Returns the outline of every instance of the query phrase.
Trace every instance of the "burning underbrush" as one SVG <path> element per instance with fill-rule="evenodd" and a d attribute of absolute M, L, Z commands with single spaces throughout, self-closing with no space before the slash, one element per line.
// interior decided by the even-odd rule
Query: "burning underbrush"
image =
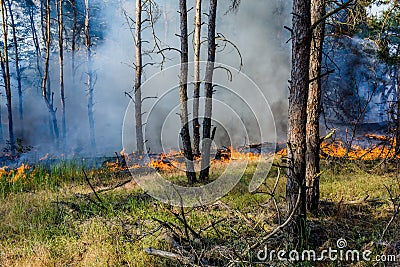
<path fill-rule="evenodd" d="M 24 157 L 23 155 L 16 160 L 4 162 L 10 164 L 0 168 L 0 182 L 14 183 L 28 180 L 37 173 L 44 177 L 42 180 L 51 173 L 55 166 L 68 165 L 73 165 L 74 173 L 80 173 L 82 169 L 86 169 L 90 174 L 95 175 L 122 174 L 128 176 L 132 173 L 142 174 L 157 171 L 172 175 L 180 175 L 184 176 L 185 164 L 184 156 L 182 152 L 172 150 L 167 153 L 155 153 L 143 155 L 138 155 L 133 153 L 129 154 L 122 150 L 113 157 L 85 158 L 66 160 L 51 156 L 47 154 L 41 157 L 39 161 L 35 163 L 23 161 Z M 361 137 L 348 141 L 326 139 L 321 143 L 320 156 L 324 159 L 340 159 L 370 161 L 387 159 L 391 159 L 395 157 L 395 149 L 396 143 L 394 139 L 383 135 L 370 134 L 366 134 Z M 275 146 L 269 143 L 253 144 L 235 148 L 231 146 L 230 147 L 212 148 L 212 168 L 221 170 L 227 167 L 230 162 L 235 161 L 240 161 L 257 162 L 264 153 L 270 154 L 275 151 L 275 158 L 283 158 L 287 155 L 284 143 L 280 143 Z M 200 170 L 201 158 L 194 159 L 196 171 Z"/>
<path fill-rule="evenodd" d="M 320 157 L 326 159 L 337 159 L 358 160 L 371 161 L 396 158 L 395 153 L 396 141 L 392 138 L 383 135 L 371 134 L 366 134 L 363 136 L 346 141 L 338 140 L 327 140 L 321 142 L 320 151 Z M 287 153 L 286 148 L 283 148 L 276 153 L 276 157 L 286 157 Z"/>
<path fill-rule="evenodd" d="M 172 150 L 167 153 L 162 153 L 158 154 L 154 153 L 145 155 L 127 154 L 122 150 L 113 161 L 107 161 L 102 165 L 113 171 L 124 170 L 139 171 L 143 169 L 150 168 L 163 172 L 176 174 L 180 172 L 184 174 L 185 166 L 185 161 L 183 153 L 184 152 Z M 230 147 L 216 148 L 212 148 L 212 164 L 216 164 L 219 166 L 228 164 L 232 161 L 236 161 L 245 160 L 250 162 L 259 160 L 261 154 L 261 150 L 254 151 L 254 147 L 261 147 L 261 145 L 253 145 L 245 147 L 237 148 Z M 200 170 L 201 158 L 197 156 L 194 160 L 195 168 L 196 170 Z"/>

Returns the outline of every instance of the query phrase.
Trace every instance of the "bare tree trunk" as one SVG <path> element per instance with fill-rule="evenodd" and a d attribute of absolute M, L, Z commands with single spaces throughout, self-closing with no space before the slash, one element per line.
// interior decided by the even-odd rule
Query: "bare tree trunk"
<path fill-rule="evenodd" d="M 19 110 L 19 116 L 21 131 L 21 135 L 24 136 L 24 132 L 23 113 L 23 100 L 22 91 L 21 74 L 19 62 L 19 53 L 17 37 L 16 31 L 16 27 L 13 14 L 11 2 L 10 0 L 7 0 L 8 7 L 11 21 L 12 32 L 13 36 L 15 64 L 16 70 L 17 86 L 19 101 L 18 112 Z"/>
<path fill-rule="evenodd" d="M 63 150 L 65 150 L 66 146 L 66 135 L 67 131 L 66 126 L 66 116 L 65 97 L 64 74 L 64 50 L 63 46 L 64 42 L 63 32 L 64 28 L 63 21 L 63 0 L 56 0 L 57 11 L 58 17 L 58 33 L 59 55 L 59 81 L 61 101 L 62 117 L 62 136 Z"/>
<path fill-rule="evenodd" d="M 0 62 L 2 74 L 2 76 L 4 84 L 6 84 L 7 78 L 6 74 L 5 61 L 3 57 L 3 53 L 0 49 Z M 4 143 L 3 128 L 1 117 L 0 115 L 0 142 L 2 144 Z M 0 113 L 1 115 L 1 106 L 0 108 Z"/>
<path fill-rule="evenodd" d="M 141 90 L 142 68 L 142 43 L 141 34 L 142 26 L 141 28 L 142 22 L 142 0 L 136 0 L 136 12 L 135 35 L 135 44 L 136 62 L 135 85 L 135 111 L 136 131 L 137 153 L 142 155 L 144 152 L 143 128 L 142 118 L 142 97 Z"/>
<path fill-rule="evenodd" d="M 93 111 L 94 101 L 94 85 L 92 65 L 91 43 L 90 30 L 90 13 L 89 0 L 85 0 L 85 12 L 86 16 L 85 21 L 85 40 L 87 60 L 87 68 L 88 78 L 87 82 L 88 90 L 88 109 L 89 127 L 89 131 L 91 147 L 92 153 L 95 153 L 96 147 L 95 135 L 94 122 L 94 115 Z"/>
<path fill-rule="evenodd" d="M 72 82 L 73 86 L 75 86 L 76 80 L 76 71 L 75 62 L 76 46 L 77 26 L 77 11 L 76 2 L 75 0 L 71 0 L 70 3 L 72 7 L 73 17 L 72 37 L 71 44 L 71 58 L 72 78 Z"/>
<path fill-rule="evenodd" d="M 8 40 L 7 13 L 6 6 L 4 0 L 0 0 L 2 19 L 3 43 L 4 49 L 3 51 L 4 55 L 4 59 L 2 56 L 2 63 L 6 66 L 4 67 L 5 71 L 4 79 L 7 102 L 8 120 L 9 139 L 10 147 L 10 151 L 13 156 L 15 152 L 15 140 L 13 126 L 12 102 L 11 94 L 10 73 L 9 63 L 8 46 Z"/>
<path fill-rule="evenodd" d="M 59 144 L 59 132 L 57 120 L 56 115 L 56 110 L 54 107 L 54 93 L 50 90 L 49 69 L 50 54 L 51 38 L 51 17 L 50 0 L 47 0 L 46 3 L 46 30 L 45 39 L 46 53 L 44 65 L 44 69 L 42 81 L 42 96 L 50 115 L 49 119 L 52 126 L 50 133 L 53 134 L 54 132 L 54 140 L 57 148 Z"/>
<path fill-rule="evenodd" d="M 3 126 L 1 122 L 2 122 L 2 115 L 1 106 L 0 108 L 0 144 L 3 144 L 4 142 L 3 130 Z"/>
<path fill-rule="evenodd" d="M 306 146 L 307 146 L 306 155 L 306 176 L 307 198 L 307 210 L 314 212 L 318 211 L 319 199 L 319 184 L 320 162 L 319 153 L 320 149 L 319 120 L 321 101 L 321 92 L 322 88 L 321 81 L 321 75 L 322 53 L 324 38 L 325 23 L 321 22 L 314 30 L 311 42 L 310 69 L 310 80 L 312 81 L 309 86 L 307 109 Z M 311 25 L 325 15 L 325 0 L 311 0 Z"/>
<path fill-rule="evenodd" d="M 196 174 L 194 170 L 193 157 L 189 128 L 187 100 L 188 100 L 187 91 L 188 67 L 188 40 L 187 17 L 187 13 L 186 0 L 180 0 L 179 4 L 180 8 L 180 12 L 181 48 L 181 58 L 180 81 L 180 108 L 181 130 L 180 134 L 182 140 L 185 159 L 186 167 L 186 174 L 188 179 L 188 183 L 193 184 L 196 180 Z"/>
<path fill-rule="evenodd" d="M 200 156 L 200 134 L 199 111 L 199 107 L 200 87 L 201 83 L 200 78 L 200 57 L 201 35 L 201 25 L 202 21 L 201 19 L 201 15 L 202 0 L 197 0 L 196 3 L 195 27 L 194 36 L 194 83 L 193 116 L 193 131 L 194 155 Z"/>
<path fill-rule="evenodd" d="M 205 113 L 203 121 L 203 131 L 202 154 L 200 178 L 203 182 L 204 181 L 209 179 L 210 160 L 210 153 L 212 140 L 211 139 L 211 128 L 212 106 L 213 85 L 212 83 L 213 79 L 216 45 L 215 38 L 216 26 L 217 0 L 210 0 L 210 6 L 208 26 L 208 57 L 205 76 L 205 86 L 204 84 L 205 92 Z"/>
<path fill-rule="evenodd" d="M 396 135 L 395 154 L 398 155 L 400 154 L 400 63 L 399 61 L 397 68 L 397 110 L 396 129 Z"/>
<path fill-rule="evenodd" d="M 45 9 L 43 5 L 43 2 L 46 0 L 40 0 L 40 18 L 41 28 L 41 32 L 44 42 L 46 42 L 45 25 L 45 19 L 46 21 L 45 16 L 46 18 L 45 13 Z"/>
<path fill-rule="evenodd" d="M 306 131 L 307 115 L 307 99 L 309 83 L 310 42 L 310 4 L 311 0 L 293 0 L 292 23 L 292 61 L 291 80 L 289 96 L 288 129 L 288 143 L 287 148 L 289 164 L 287 174 L 286 197 L 288 214 L 293 214 L 293 219 L 289 226 L 289 231 L 291 240 L 296 247 L 301 249 L 305 247 L 306 231 L 306 195 L 305 172 Z M 299 196 L 299 204 L 297 200 Z"/>

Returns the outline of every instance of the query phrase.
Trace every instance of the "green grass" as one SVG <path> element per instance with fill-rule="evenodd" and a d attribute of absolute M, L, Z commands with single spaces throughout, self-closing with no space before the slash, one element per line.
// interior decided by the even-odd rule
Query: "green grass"
<path fill-rule="evenodd" d="M 175 251 L 170 238 L 175 232 L 182 240 L 175 240 L 184 244 L 191 244 L 198 252 L 203 251 L 205 257 L 212 260 L 214 265 L 224 266 L 227 261 L 222 255 L 233 254 L 233 249 L 240 251 L 246 249 L 246 243 L 252 244 L 274 229 L 278 224 L 278 216 L 270 196 L 264 193 L 274 186 L 278 172 L 276 168 L 272 169 L 264 185 L 254 194 L 248 193 L 248 184 L 255 169 L 255 164 L 250 164 L 238 185 L 227 195 L 221 199 L 222 203 L 193 209 L 185 209 L 187 221 L 191 228 L 198 232 L 202 229 L 200 242 L 191 237 L 191 242 L 187 242 L 182 222 L 174 214 L 180 214 L 180 209 L 163 204 L 146 195 L 141 189 L 132 182 L 116 189 L 100 193 L 101 203 L 97 200 L 86 182 L 80 165 L 73 162 L 63 162 L 53 166 L 36 166 L 28 170 L 25 175 L 12 183 L 15 174 L 3 175 L 0 180 L 0 266 L 182 266 L 176 262 L 148 255 L 144 251 L 148 246 L 168 251 Z M 384 253 L 385 247 L 372 245 L 370 241 L 377 241 L 391 215 L 392 209 L 389 199 L 389 194 L 384 185 L 395 185 L 395 173 L 379 174 L 364 170 L 354 165 L 333 168 L 328 162 L 324 167 L 320 178 L 321 188 L 321 199 L 332 203 L 321 207 L 321 213 L 317 215 L 309 214 L 309 231 L 310 247 L 319 250 L 335 245 L 336 240 L 341 237 L 346 238 L 351 249 L 364 249 L 371 246 L 374 254 Z M 129 178 L 103 169 L 86 171 L 95 189 L 112 186 Z M 284 217 L 284 206 L 285 179 L 283 169 L 276 191 L 275 199 Z M 275 249 L 286 248 L 285 233 L 280 232 L 268 241 L 268 246 Z M 395 220 L 384 239 L 390 242 L 400 240 L 399 227 L 399 220 Z M 364 200 L 367 195 L 372 200 L 349 205 L 350 201 Z M 332 263 L 320 266 L 345 266 L 344 264 Z M 353 266 L 373 266 L 368 263 L 360 263 Z M 250 259 L 254 260 L 256 251 L 251 251 Z M 398 188 L 393 188 L 393 194 L 399 196 Z M 213 174 L 217 176 L 221 169 L 214 169 Z M 311 262 L 300 266 L 314 266 Z M 174 178 L 183 183 L 183 178 Z"/>

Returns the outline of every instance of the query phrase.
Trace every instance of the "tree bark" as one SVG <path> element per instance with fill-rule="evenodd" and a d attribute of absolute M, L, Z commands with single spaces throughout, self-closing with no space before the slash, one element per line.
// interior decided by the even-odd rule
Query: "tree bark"
<path fill-rule="evenodd" d="M 135 47 L 136 59 L 135 86 L 134 90 L 135 96 L 135 112 L 136 130 L 137 154 L 143 154 L 144 152 L 143 124 L 142 121 L 142 99 L 141 84 L 143 67 L 142 64 L 142 41 L 141 36 L 142 26 L 141 28 L 142 22 L 142 0 L 136 0 L 136 11 L 135 34 Z"/>
<path fill-rule="evenodd" d="M 187 13 L 186 0 L 180 0 L 179 3 L 180 12 L 181 48 L 181 57 L 180 80 L 180 109 L 181 131 L 180 133 L 182 141 L 185 159 L 186 169 L 186 173 L 188 180 L 188 184 L 193 184 L 196 180 L 196 174 L 194 170 L 193 157 L 189 128 L 187 100 L 188 100 L 187 91 L 188 67 L 188 42 Z"/>
<path fill-rule="evenodd" d="M 89 0 L 85 0 L 85 43 L 86 47 L 87 67 L 87 72 L 88 78 L 87 82 L 88 90 L 88 106 L 87 104 L 88 109 L 89 127 L 89 132 L 91 148 L 92 153 L 95 153 L 96 147 L 95 135 L 94 120 L 93 105 L 94 107 L 94 93 L 92 61 L 91 45 L 90 26 L 90 11 Z"/>
<path fill-rule="evenodd" d="M 325 23 L 322 22 L 314 29 L 311 42 L 310 69 L 310 80 L 312 80 L 309 86 L 307 109 L 306 146 L 307 146 L 306 155 L 306 176 L 307 198 L 307 209 L 312 212 L 318 211 L 319 199 L 319 184 L 320 162 L 319 152 L 320 150 L 319 121 L 321 102 L 321 92 L 322 88 L 321 81 L 321 75 L 322 53 L 324 38 Z M 325 15 L 325 0 L 311 0 L 311 24 L 313 24 Z"/>
<path fill-rule="evenodd" d="M 217 0 L 210 0 L 210 6 L 208 26 L 208 57 L 205 76 L 205 113 L 203 121 L 203 131 L 202 154 L 200 179 L 204 181 L 209 179 L 210 159 L 210 153 L 212 140 L 211 139 L 211 128 L 212 106 L 213 84 L 212 85 L 213 78 L 215 57 L 216 45 L 215 41 L 216 22 L 217 4 Z"/>
<path fill-rule="evenodd" d="M 42 81 L 42 96 L 50 115 L 49 120 L 51 126 L 52 124 L 52 129 L 50 129 L 51 136 L 54 132 L 54 140 L 57 147 L 58 147 L 59 137 L 59 132 L 57 120 L 56 115 L 56 110 L 54 107 L 54 93 L 52 93 L 50 88 L 49 71 L 50 50 L 51 42 L 51 17 L 50 0 L 46 0 L 46 10 L 45 14 L 46 18 L 45 41 L 46 52 L 44 65 L 44 69 Z"/>
<path fill-rule="evenodd" d="M 17 85 L 18 97 L 18 107 L 21 132 L 22 137 L 24 136 L 24 132 L 23 111 L 23 100 L 22 91 L 21 74 L 19 60 L 19 53 L 17 36 L 16 31 L 16 27 L 13 13 L 12 8 L 11 1 L 7 0 L 7 3 L 9 11 L 11 22 L 12 32 L 13 36 L 15 64 L 16 70 Z"/>
<path fill-rule="evenodd" d="M 66 124 L 66 115 L 65 98 L 64 75 L 64 50 L 63 46 L 64 42 L 63 32 L 64 28 L 63 21 L 63 0 L 56 0 L 57 11 L 58 15 L 58 39 L 59 49 L 59 81 L 61 101 L 62 117 L 62 134 L 63 150 L 65 150 L 66 146 L 66 137 L 67 133 Z"/>
<path fill-rule="evenodd" d="M 296 208 L 292 222 L 289 225 L 289 232 L 291 241 L 295 247 L 300 249 L 305 248 L 306 231 L 306 195 L 305 172 L 306 131 L 307 115 L 307 99 L 309 83 L 310 42 L 310 0 L 293 0 L 292 23 L 292 61 L 291 80 L 289 96 L 288 129 L 288 143 L 287 147 L 288 157 L 288 164 L 286 192 L 287 210 L 289 214 Z M 296 207 L 296 203 L 300 191 L 300 204 Z"/>
<path fill-rule="evenodd" d="M 7 102 L 8 120 L 9 139 L 10 151 L 13 156 L 15 152 L 15 140 L 13 126 L 12 102 L 11 94 L 10 73 L 9 63 L 8 44 L 8 40 L 7 13 L 6 6 L 4 0 L 0 0 L 2 19 L 3 42 L 3 46 L 4 59 L 2 56 L 2 62 L 4 65 L 5 74 L 4 77 L 5 89 Z"/>
<path fill-rule="evenodd" d="M 201 83 L 200 78 L 200 58 L 201 36 L 201 25 L 202 21 L 201 18 L 201 14 L 202 0 L 197 0 L 196 3 L 195 27 L 194 36 L 194 83 L 193 116 L 193 139 L 194 155 L 200 156 L 200 134 L 199 111 L 199 107 L 200 87 Z"/>

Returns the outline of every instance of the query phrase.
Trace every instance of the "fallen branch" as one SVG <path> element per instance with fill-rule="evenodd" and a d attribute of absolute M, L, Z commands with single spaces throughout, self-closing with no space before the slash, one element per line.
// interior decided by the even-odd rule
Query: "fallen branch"
<path fill-rule="evenodd" d="M 189 264 L 193 265 L 193 259 L 190 258 L 179 254 L 166 251 L 160 250 L 153 248 L 150 247 L 145 249 L 146 254 L 159 257 L 168 259 L 178 261 L 184 264 Z"/>
<path fill-rule="evenodd" d="M 111 187 L 106 188 L 98 190 L 97 193 L 108 192 L 106 191 L 111 191 L 118 188 L 123 186 L 132 181 L 132 179 L 128 179 L 128 180 L 122 182 L 117 184 L 118 185 L 115 185 Z"/>

